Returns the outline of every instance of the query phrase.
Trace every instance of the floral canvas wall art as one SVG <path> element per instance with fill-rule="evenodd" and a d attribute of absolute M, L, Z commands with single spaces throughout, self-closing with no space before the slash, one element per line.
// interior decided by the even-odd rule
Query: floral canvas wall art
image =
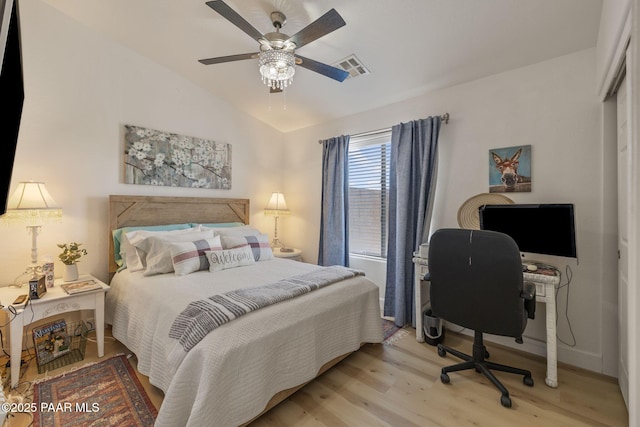
<path fill-rule="evenodd" d="M 185 187 L 216 189 L 231 189 L 231 145 L 194 137 L 181 135 L 125 124 L 125 183 L 162 186 Z"/>

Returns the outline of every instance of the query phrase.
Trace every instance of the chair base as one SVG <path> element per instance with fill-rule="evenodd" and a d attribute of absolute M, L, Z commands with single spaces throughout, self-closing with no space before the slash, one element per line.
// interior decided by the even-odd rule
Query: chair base
<path fill-rule="evenodd" d="M 450 348 L 438 343 L 438 354 L 443 358 L 449 353 L 465 361 L 455 365 L 442 368 L 441 375 L 441 382 L 447 385 L 450 381 L 448 373 L 451 372 L 473 369 L 484 374 L 501 392 L 501 397 L 500 401 L 503 406 L 509 408 L 512 403 L 507 389 L 495 376 L 490 370 L 494 370 L 504 372 L 522 375 L 524 384 L 531 387 L 534 383 L 530 371 L 495 363 L 485 360 L 489 355 L 483 342 L 483 337 L 482 333 L 476 331 L 474 335 L 473 356 L 470 356 L 455 349 Z"/>

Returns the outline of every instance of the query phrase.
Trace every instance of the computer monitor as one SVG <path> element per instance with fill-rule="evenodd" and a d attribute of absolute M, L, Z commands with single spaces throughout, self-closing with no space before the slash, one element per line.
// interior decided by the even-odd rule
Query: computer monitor
<path fill-rule="evenodd" d="M 479 208 L 480 229 L 501 232 L 512 237 L 517 244 L 521 252 L 558 256 L 562 257 L 577 258 L 575 231 L 574 204 L 511 204 L 509 205 L 485 205 Z"/>
<path fill-rule="evenodd" d="M 0 155 L 0 215 L 5 213 L 10 190 L 10 186 L 24 99 L 24 89 L 19 25 L 18 6 L 14 0 L 0 0 L 0 104 L 2 108 L 0 132 L 0 139 L 2 146 L 2 155 Z"/>

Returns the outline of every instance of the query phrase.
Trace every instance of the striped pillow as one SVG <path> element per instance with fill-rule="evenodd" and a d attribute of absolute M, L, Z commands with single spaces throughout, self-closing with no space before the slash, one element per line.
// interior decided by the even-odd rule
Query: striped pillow
<path fill-rule="evenodd" d="M 232 249 L 249 244 L 254 257 L 255 261 L 261 261 L 273 259 L 274 257 L 269 241 L 268 235 L 263 234 L 252 236 L 221 236 L 222 240 L 222 245 L 224 249 Z"/>
<path fill-rule="evenodd" d="M 214 250 L 218 251 L 223 250 L 219 235 L 209 239 L 205 239 L 188 242 L 176 242 L 171 244 L 170 249 L 172 262 L 176 275 L 186 275 L 197 271 L 209 269 L 209 264 L 205 252 Z"/>

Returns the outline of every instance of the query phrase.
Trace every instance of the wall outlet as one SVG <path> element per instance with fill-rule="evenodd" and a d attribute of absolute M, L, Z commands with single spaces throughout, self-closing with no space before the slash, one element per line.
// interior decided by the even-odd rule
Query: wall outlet
<path fill-rule="evenodd" d="M 85 319 L 83 319 L 85 323 L 88 330 L 90 331 L 95 330 L 95 318 L 91 317 Z"/>
<path fill-rule="evenodd" d="M 88 330 L 90 331 L 95 330 L 95 326 L 96 324 L 94 314 L 95 313 L 91 310 L 83 310 L 82 309 L 80 318 L 85 323 Z"/>

